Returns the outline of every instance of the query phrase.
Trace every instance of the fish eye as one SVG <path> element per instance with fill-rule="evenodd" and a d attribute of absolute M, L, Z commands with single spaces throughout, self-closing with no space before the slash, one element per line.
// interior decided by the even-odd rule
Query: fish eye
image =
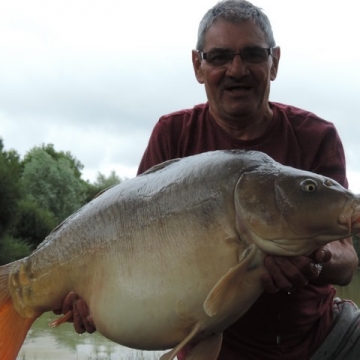
<path fill-rule="evenodd" d="M 306 192 L 314 192 L 316 191 L 318 187 L 316 182 L 314 180 L 310 179 L 305 179 L 307 180 L 302 181 L 300 185 L 302 190 Z"/>

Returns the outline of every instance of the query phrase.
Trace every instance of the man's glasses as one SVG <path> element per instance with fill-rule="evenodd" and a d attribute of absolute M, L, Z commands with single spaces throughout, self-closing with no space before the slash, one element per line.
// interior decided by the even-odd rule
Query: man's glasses
<path fill-rule="evenodd" d="M 244 63 L 251 64 L 260 64 L 267 61 L 268 57 L 273 53 L 273 48 L 248 47 L 237 53 L 235 53 L 229 50 L 221 49 L 214 50 L 207 52 L 198 51 L 202 59 L 207 61 L 210 65 L 218 67 L 224 66 L 232 62 L 235 56 L 239 55 Z"/>

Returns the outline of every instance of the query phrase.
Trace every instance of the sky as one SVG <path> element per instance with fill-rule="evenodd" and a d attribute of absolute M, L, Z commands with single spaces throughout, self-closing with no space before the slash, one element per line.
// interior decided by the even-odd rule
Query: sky
<path fill-rule="evenodd" d="M 191 61 L 191 50 L 195 47 L 198 24 L 205 12 L 215 4 L 216 0 L 184 0 L 180 1 L 158 0 L 0 0 L 0 133 L 6 150 L 14 149 L 24 156 L 32 147 L 52 143 L 57 151 L 68 151 L 84 165 L 83 179 L 94 182 L 99 172 L 107 176 L 114 170 L 121 178 L 130 178 L 134 176 L 154 125 L 162 115 L 207 101 L 204 89 L 195 79 Z M 270 18 L 276 42 L 282 48 L 278 77 L 272 84 L 270 100 L 290 104 L 310 111 L 335 124 L 344 144 L 350 189 L 360 193 L 360 128 L 359 123 L 360 85 L 360 47 L 358 41 L 360 26 L 358 19 L 360 4 L 357 0 L 259 0 L 253 2 L 262 8 Z"/>

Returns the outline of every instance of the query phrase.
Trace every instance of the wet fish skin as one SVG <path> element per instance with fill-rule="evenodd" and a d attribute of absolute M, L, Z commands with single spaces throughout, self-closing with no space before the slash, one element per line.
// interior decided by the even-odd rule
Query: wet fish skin
<path fill-rule="evenodd" d="M 264 154 L 256 152 L 232 151 L 215 151 L 161 164 L 142 175 L 109 189 L 70 217 L 49 235 L 34 253 L 28 257 L 0 268 L 0 354 L 5 354 L 3 360 L 14 360 L 33 321 L 44 312 L 60 308 L 64 297 L 70 291 L 76 291 L 88 304 L 98 331 L 110 339 L 123 345 L 140 349 L 155 350 L 175 348 L 162 359 L 172 359 L 183 346 L 192 341 L 200 342 L 193 354 L 195 359 L 216 359 L 221 343 L 222 331 L 246 312 L 262 292 L 260 277 L 264 273 L 263 258 L 265 253 L 290 256 L 308 254 L 324 244 L 359 232 L 360 199 L 331 179 L 280 165 Z M 14 331 L 10 340 L 6 333 L 10 320 Z"/>

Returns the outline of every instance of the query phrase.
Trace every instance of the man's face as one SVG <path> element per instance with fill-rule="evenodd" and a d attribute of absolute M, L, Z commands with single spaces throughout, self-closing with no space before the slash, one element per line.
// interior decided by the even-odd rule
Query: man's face
<path fill-rule="evenodd" d="M 219 117 L 224 120 L 237 118 L 250 115 L 261 116 L 267 111 L 270 86 L 270 81 L 276 78 L 280 52 L 280 48 L 275 48 L 272 56 L 268 56 L 265 61 L 256 64 L 244 62 L 240 56 L 235 56 L 231 62 L 222 66 L 216 66 L 201 58 L 199 53 L 193 50 L 193 63 L 196 77 L 199 83 L 204 84 L 211 112 L 214 117 Z M 225 49 L 237 53 L 248 47 L 255 47 L 268 48 L 269 46 L 262 31 L 251 19 L 238 24 L 234 24 L 218 18 L 208 30 L 205 37 L 204 53 L 218 49 Z"/>

